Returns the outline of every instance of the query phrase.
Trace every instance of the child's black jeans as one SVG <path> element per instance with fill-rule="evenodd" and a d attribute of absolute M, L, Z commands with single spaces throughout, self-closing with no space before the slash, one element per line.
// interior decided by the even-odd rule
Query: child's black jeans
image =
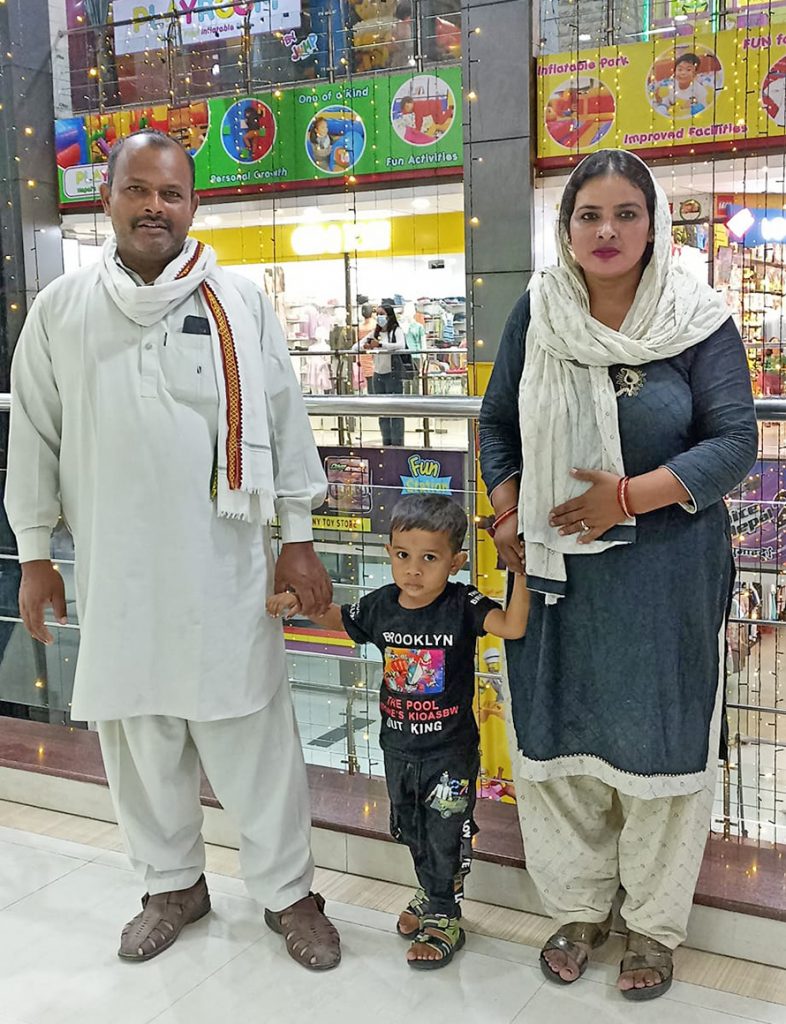
<path fill-rule="evenodd" d="M 459 901 L 463 894 L 461 879 L 469 871 L 472 836 L 477 830 L 473 817 L 476 795 L 476 783 L 479 767 L 479 754 L 476 746 L 468 749 L 447 750 L 414 761 L 396 752 L 385 751 L 384 759 L 387 784 L 391 805 L 391 835 L 410 849 L 418 879 L 428 898 L 428 913 L 438 916 L 460 917 Z"/>

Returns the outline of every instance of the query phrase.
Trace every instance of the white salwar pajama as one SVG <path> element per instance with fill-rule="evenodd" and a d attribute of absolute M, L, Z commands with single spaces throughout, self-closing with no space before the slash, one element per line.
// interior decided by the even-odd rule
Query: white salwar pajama
<path fill-rule="evenodd" d="M 510 711 L 509 680 L 504 674 L 506 721 L 513 758 L 518 812 L 525 849 L 525 864 L 547 914 L 553 918 L 557 928 L 573 922 L 604 923 L 620 888 L 625 891 L 620 913 L 628 929 L 643 934 L 674 950 L 685 941 L 694 894 L 711 824 L 722 720 L 724 673 L 721 667 L 709 735 L 707 763 L 703 771 L 692 775 L 639 776 L 624 772 L 593 756 L 572 756 L 534 763 L 517 750 Z M 724 666 L 725 628 L 719 633 L 719 666 Z"/>
<path fill-rule="evenodd" d="M 189 888 L 205 870 L 205 852 L 201 831 L 203 816 L 200 797 L 200 761 L 216 795 L 240 831 L 240 860 L 244 879 L 251 896 L 273 911 L 281 911 L 309 893 L 313 876 L 313 862 L 310 852 L 310 807 L 302 751 L 296 728 L 288 686 L 285 681 L 266 708 L 245 717 L 198 723 L 168 716 L 145 716 L 97 723 L 106 772 L 125 845 L 133 866 L 151 894 Z"/>
<path fill-rule="evenodd" d="M 536 886 L 545 910 L 559 927 L 572 922 L 601 923 L 607 919 L 620 886 L 626 891 L 620 913 L 627 927 L 674 949 L 684 942 L 696 884 L 708 834 L 713 796 L 712 788 L 683 796 L 646 799 L 628 796 L 591 776 L 576 776 L 535 783 L 521 780 L 517 786 L 519 814 L 525 841 L 526 868 Z"/>
<path fill-rule="evenodd" d="M 210 486 L 219 433 L 219 388 L 210 336 L 185 329 L 208 314 L 195 289 L 151 326 L 141 326 L 118 308 L 95 265 L 58 279 L 40 293 L 31 308 L 14 356 L 6 506 L 22 562 L 49 558 L 51 532 L 62 513 L 74 537 L 76 594 L 81 633 L 71 712 L 73 719 L 97 723 L 109 784 L 129 854 L 152 894 L 191 886 L 204 868 L 199 791 L 200 759 L 221 803 L 236 820 L 242 836 L 241 855 L 250 891 L 275 912 L 308 894 L 313 868 L 309 847 L 309 804 L 305 770 L 287 683 L 282 624 L 266 615 L 265 602 L 273 589 L 273 558 L 268 525 L 218 515 Z M 252 281 L 218 270 L 250 315 L 236 345 L 262 347 L 260 379 L 241 380 L 246 392 L 264 393 L 273 469 L 274 504 L 284 543 L 312 540 L 311 509 L 325 498 L 325 479 L 281 328 L 266 297 Z"/>

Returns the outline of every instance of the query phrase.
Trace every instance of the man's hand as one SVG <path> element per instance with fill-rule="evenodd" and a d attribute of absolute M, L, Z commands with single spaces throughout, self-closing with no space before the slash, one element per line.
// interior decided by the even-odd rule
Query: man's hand
<path fill-rule="evenodd" d="M 44 623 L 44 613 L 47 606 L 51 606 L 56 619 L 62 625 L 67 624 L 65 592 L 63 579 L 49 559 L 25 562 L 21 564 L 22 576 L 19 593 L 19 608 L 25 626 L 33 638 L 45 644 L 51 644 L 54 638 Z"/>
<path fill-rule="evenodd" d="M 277 594 L 290 590 L 296 594 L 301 606 L 302 613 L 305 617 L 322 616 L 328 611 L 332 600 L 332 584 L 326 571 L 313 549 L 313 542 L 290 542 L 283 545 L 276 564 L 274 588 Z"/>

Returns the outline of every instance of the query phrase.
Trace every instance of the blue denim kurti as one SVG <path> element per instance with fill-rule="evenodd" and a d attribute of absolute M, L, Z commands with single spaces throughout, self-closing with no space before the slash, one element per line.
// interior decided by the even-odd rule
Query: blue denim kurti
<path fill-rule="evenodd" d="M 736 326 L 730 318 L 714 335 L 676 357 L 633 368 L 614 366 L 609 369 L 618 394 L 619 425 L 626 473 L 633 477 L 664 465 L 673 470 L 695 500 L 695 515 L 676 505 L 638 517 L 635 543 L 618 546 L 596 555 L 567 555 L 567 593 L 556 605 L 546 606 L 542 596 L 534 593 L 526 638 L 506 643 L 513 715 L 519 747 L 527 759 L 539 763 L 586 754 L 619 771 L 639 776 L 682 776 L 707 770 L 709 735 L 719 676 L 719 633 L 723 624 L 733 578 L 729 517 L 722 499 L 749 471 L 757 455 L 758 435 L 747 362 Z M 480 415 L 481 472 L 488 492 L 522 470 L 518 402 L 529 316 L 529 297 L 522 296 L 508 319 Z"/>

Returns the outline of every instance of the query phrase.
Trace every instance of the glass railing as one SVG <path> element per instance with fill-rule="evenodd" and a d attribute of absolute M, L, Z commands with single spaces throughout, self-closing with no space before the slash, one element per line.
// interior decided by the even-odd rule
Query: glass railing
<path fill-rule="evenodd" d="M 460 60 L 462 47 L 461 10 L 459 0 L 408 0 L 350 4 L 343 0 L 314 0 L 296 4 L 263 0 L 248 4 L 214 2 L 178 10 L 161 0 L 142 6 L 115 0 L 113 21 L 92 25 L 74 7 L 68 31 L 57 38 L 52 52 L 58 117 L 108 111 L 133 106 L 164 104 L 177 108 L 214 96 L 246 95 L 289 84 L 340 81 L 348 77 L 381 71 L 414 71 Z"/>
<path fill-rule="evenodd" d="M 306 402 L 329 482 L 326 504 L 314 512 L 316 547 L 333 581 L 336 602 L 348 603 L 391 580 L 386 548 L 390 510 L 402 491 L 441 489 L 461 502 L 469 515 L 468 564 L 462 575 L 493 597 L 501 598 L 505 584 L 491 539 L 481 527 L 488 505 L 478 484 L 475 427 L 481 400 L 475 396 L 307 395 Z M 729 759 L 720 766 L 713 824 L 715 831 L 773 841 L 786 840 L 786 698 L 784 692 L 786 641 L 786 469 L 786 402 L 778 399 L 757 400 L 762 442 L 759 461 L 744 484 L 728 499 L 738 573 L 728 633 L 727 692 L 730 732 Z M 346 637 L 327 633 L 302 618 L 285 624 L 289 675 L 306 761 L 318 766 L 371 776 L 382 774 L 378 696 L 381 679 L 381 659 L 375 650 L 354 647 Z M 56 641 L 46 648 L 30 639 L 18 617 L 17 592 L 20 574 L 11 533 L 3 514 L 0 551 L 0 713 L 75 727 L 69 713 L 79 636 L 74 603 L 72 542 L 64 527 L 54 532 L 53 555 L 67 586 L 69 625 L 49 624 Z M 500 673 L 501 642 L 487 636 L 478 645 L 476 711 L 481 725 L 482 795 L 491 799 L 508 798 L 513 780 L 505 733 L 506 687 Z M 381 420 L 403 420 L 402 445 L 382 445 Z M 7 431 L 8 396 L 0 396 L 0 426 Z"/>

